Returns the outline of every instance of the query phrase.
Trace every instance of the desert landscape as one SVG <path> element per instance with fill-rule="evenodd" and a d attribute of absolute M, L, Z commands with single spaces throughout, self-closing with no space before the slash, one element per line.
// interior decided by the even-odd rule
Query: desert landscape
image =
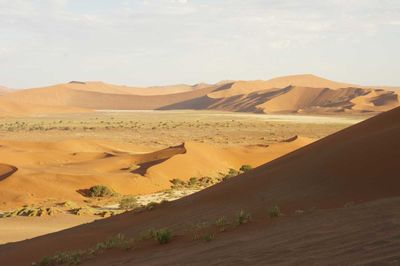
<path fill-rule="evenodd" d="M 394 88 L 343 87 L 351 85 L 321 79 L 311 75 L 295 75 L 265 81 L 225 83 L 221 85 L 170 86 L 143 88 L 107 85 L 99 82 L 76 82 L 44 88 L 6 91 L 0 99 L 14 104 L 2 114 L 0 129 L 0 215 L 0 254 L 2 261 L 14 265 L 56 265 L 81 263 L 87 265 L 127 265 L 136 264 L 155 265 L 186 264 L 201 265 L 205 261 L 195 254 L 207 252 L 207 259 L 223 264 L 255 264 L 272 260 L 273 254 L 293 249 L 293 263 L 298 262 L 301 250 L 327 238 L 347 234 L 350 229 L 342 228 L 340 232 L 335 231 L 337 223 L 358 223 L 364 230 L 377 225 L 364 222 L 374 215 L 371 209 L 383 206 L 382 214 L 395 219 L 396 175 L 395 166 L 399 156 L 397 136 L 400 124 L 398 91 Z M 318 263 L 338 252 L 347 252 L 345 248 L 330 253 L 318 244 L 320 256 L 304 255 L 304 261 Z M 299 242 L 297 248 L 291 246 L 294 238 L 304 238 L 304 233 L 317 224 L 326 226 L 307 242 Z M 380 254 L 380 245 L 394 245 L 395 242 L 371 242 L 378 254 L 365 262 L 397 260 Z M 260 254 L 269 240 L 286 233 L 285 242 L 276 240 L 273 251 Z M 363 254 L 359 250 L 337 260 L 340 265 Z M 368 235 L 353 236 L 351 250 L 360 241 L 371 241 Z M 228 247 L 233 240 L 241 256 L 237 258 Z M 158 105 L 144 107 L 134 97 L 149 98 L 144 102 Z M 164 247 L 157 247 L 158 243 L 169 243 Z M 191 99 L 179 98 L 189 93 Z M 328 245 L 334 248 L 340 241 Z M 154 98 L 161 99 L 162 107 Z M 88 106 L 80 103 L 96 103 Z"/>
<path fill-rule="evenodd" d="M 400 2 L 371 0 L 355 1 L 238 1 L 152 0 L 76 1 L 68 0 L 18 1 L 0 0 L 0 215 L 0 266 L 32 266 L 87 265 L 99 266 L 162 265 L 400 265 L 400 76 L 398 71 L 400 37 Z"/>

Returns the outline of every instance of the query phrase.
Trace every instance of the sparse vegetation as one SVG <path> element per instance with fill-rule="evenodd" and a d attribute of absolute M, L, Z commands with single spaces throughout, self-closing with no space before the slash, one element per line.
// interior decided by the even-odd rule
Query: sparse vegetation
<path fill-rule="evenodd" d="M 208 235 L 207 233 L 204 237 L 204 241 L 209 242 L 213 240 L 214 240 L 215 236 L 214 234 L 210 233 Z"/>
<path fill-rule="evenodd" d="M 102 185 L 97 185 L 90 187 L 88 191 L 88 196 L 91 197 L 107 197 L 114 196 L 115 194 L 115 192 L 110 188 L 106 186 Z"/>
<path fill-rule="evenodd" d="M 122 198 L 119 203 L 120 208 L 127 210 L 130 210 L 139 207 L 138 201 L 137 201 L 136 197 L 132 196 L 128 196 L 123 198 Z"/>
<path fill-rule="evenodd" d="M 239 170 L 243 172 L 246 172 L 251 170 L 254 168 L 250 165 L 246 164 L 247 165 L 242 165 Z"/>
<path fill-rule="evenodd" d="M 248 212 L 247 214 L 243 209 L 239 211 L 236 217 L 236 221 L 238 225 L 246 224 L 247 223 L 250 221 L 251 216 Z"/>
<path fill-rule="evenodd" d="M 270 217 L 273 218 L 279 217 L 281 214 L 280 208 L 276 205 L 272 207 L 268 210 L 268 212 Z"/>
<path fill-rule="evenodd" d="M 219 229 L 220 232 L 224 232 L 225 231 L 228 224 L 227 220 L 223 216 L 219 218 L 215 221 L 215 224 Z"/>
<path fill-rule="evenodd" d="M 186 183 L 183 180 L 175 178 L 175 179 L 170 180 L 170 181 L 173 185 L 173 188 L 177 188 L 184 187 Z"/>
<path fill-rule="evenodd" d="M 172 234 L 170 230 L 168 229 L 160 229 L 153 232 L 153 238 L 160 244 L 165 244 L 169 242 L 170 242 L 171 238 L 172 238 Z"/>

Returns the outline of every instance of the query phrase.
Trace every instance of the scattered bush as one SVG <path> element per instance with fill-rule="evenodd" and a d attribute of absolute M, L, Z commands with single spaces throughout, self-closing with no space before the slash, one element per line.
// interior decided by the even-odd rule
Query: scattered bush
<path fill-rule="evenodd" d="M 271 207 L 268 212 L 269 212 L 269 216 L 272 218 L 279 217 L 281 214 L 279 207 L 275 205 L 276 206 Z"/>
<path fill-rule="evenodd" d="M 208 242 L 212 241 L 215 237 L 215 235 L 210 233 L 211 234 L 206 234 L 204 237 L 204 241 Z"/>
<path fill-rule="evenodd" d="M 106 186 L 102 185 L 96 185 L 89 188 L 88 195 L 90 197 L 103 197 L 114 196 L 115 194 L 115 192 L 113 190 Z"/>
<path fill-rule="evenodd" d="M 147 204 L 146 207 L 147 210 L 152 210 L 153 209 L 158 205 L 160 204 L 156 202 L 151 202 Z"/>
<path fill-rule="evenodd" d="M 177 178 L 170 180 L 170 181 L 173 185 L 173 187 L 180 187 L 185 186 L 185 182 L 183 180 L 179 179 L 175 179 Z"/>
<path fill-rule="evenodd" d="M 198 178 L 194 177 L 191 177 L 188 182 L 189 187 L 190 186 L 193 186 L 197 184 L 198 182 Z"/>
<path fill-rule="evenodd" d="M 245 212 L 246 211 L 241 210 L 240 211 L 237 215 L 236 220 L 238 225 L 246 224 L 246 223 L 250 221 L 250 216 L 251 218 L 250 214 Z"/>
<path fill-rule="evenodd" d="M 215 225 L 218 227 L 220 232 L 224 232 L 226 229 L 226 225 L 227 227 L 228 223 L 225 218 L 226 217 L 222 217 L 218 218 L 215 222 Z"/>
<path fill-rule="evenodd" d="M 82 260 L 82 256 L 85 254 L 81 251 L 72 251 L 68 252 L 62 252 L 53 256 L 44 257 L 39 263 L 40 266 L 49 266 L 66 264 L 71 265 L 79 265 Z"/>
<path fill-rule="evenodd" d="M 172 234 L 170 230 L 166 229 L 160 229 L 153 232 L 153 238 L 160 244 L 165 244 L 169 242 L 170 242 L 171 238 L 172 238 Z"/>
<path fill-rule="evenodd" d="M 133 209 L 138 207 L 139 206 L 137 201 L 136 197 L 132 196 L 127 196 L 129 197 L 124 197 L 124 198 L 120 200 L 119 204 L 120 208 L 127 210 Z"/>
<path fill-rule="evenodd" d="M 252 170 L 254 168 L 250 165 L 243 165 L 240 167 L 240 171 L 245 172 Z"/>

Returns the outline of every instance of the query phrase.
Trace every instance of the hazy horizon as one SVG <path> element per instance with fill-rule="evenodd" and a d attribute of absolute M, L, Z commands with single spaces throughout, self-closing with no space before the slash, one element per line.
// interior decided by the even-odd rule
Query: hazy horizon
<path fill-rule="evenodd" d="M 393 0 L 350 0 L 307 1 L 275 0 L 226 1 L 164 0 L 82 1 L 70 0 L 10 1 L 0 0 L 0 33 L 3 37 L 0 43 L 0 84 L 12 88 L 30 88 L 68 82 L 72 80 L 89 81 L 99 81 L 130 86 L 151 86 L 177 84 L 215 83 L 224 80 L 265 80 L 279 76 L 308 73 L 336 81 L 365 85 L 400 86 L 400 76 L 398 71 L 400 36 L 400 2 Z"/>

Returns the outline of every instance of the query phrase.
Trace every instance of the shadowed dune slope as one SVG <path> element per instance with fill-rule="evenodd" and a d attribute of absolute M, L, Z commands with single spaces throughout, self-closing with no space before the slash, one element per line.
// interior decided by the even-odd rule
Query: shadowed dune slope
<path fill-rule="evenodd" d="M 398 188 L 400 184 L 398 165 L 400 154 L 400 108 L 396 108 L 332 135 L 259 167 L 251 171 L 177 201 L 166 204 L 150 212 L 125 214 L 19 243 L 0 246 L 0 259 L 5 263 L 16 265 L 26 265 L 44 256 L 61 250 L 85 248 L 111 235 L 121 232 L 128 235 L 137 235 L 152 227 L 158 228 L 167 226 L 178 233 L 188 224 L 206 220 L 213 221 L 222 216 L 230 217 L 239 210 L 243 209 L 251 213 L 256 221 L 258 217 L 265 217 L 267 208 L 277 203 L 285 213 L 289 214 L 298 209 L 308 210 L 314 208 L 340 208 L 349 203 L 358 203 L 400 196 Z M 240 229 L 242 233 L 236 238 L 232 237 L 219 246 L 217 257 L 229 257 L 232 252 L 232 243 L 241 239 L 250 229 Z M 247 239 L 246 241 L 253 249 L 246 251 L 246 256 L 253 257 L 257 255 L 257 249 L 262 248 L 258 242 Z M 200 251 L 197 245 L 191 243 L 193 256 L 201 256 L 204 264 L 210 257 L 195 253 Z M 110 255 L 101 258 L 97 265 L 109 265 L 111 260 L 119 258 Z M 126 255 L 138 259 L 143 258 L 139 252 Z M 309 239 L 319 236 L 310 234 L 310 229 L 304 228 Z M 350 246 L 347 254 L 347 258 L 356 253 Z M 269 227 L 264 226 L 256 229 L 268 233 Z M 148 259 L 153 263 L 164 263 L 156 258 Z M 352 225 L 350 220 L 345 224 L 358 230 L 357 225 Z M 376 234 L 368 239 L 376 244 Z M 181 249 L 169 253 L 172 258 L 175 252 L 181 254 Z M 392 229 L 386 228 L 385 232 L 397 229 L 392 226 Z M 328 216 L 322 216 L 319 225 Z M 257 231 L 252 238 L 256 240 L 258 235 Z M 337 225 L 329 230 L 339 230 Z M 325 252 L 331 251 L 331 247 L 327 246 Z M 285 246 L 281 246 L 281 251 L 285 253 Z M 314 216 L 312 220 L 317 221 L 319 216 Z M 390 215 L 380 208 L 384 215 Z M 307 248 L 307 242 L 301 245 Z M 336 258 L 334 253 L 329 258 Z M 316 241 L 314 248 L 319 247 Z M 362 222 L 369 222 L 370 218 Z M 340 248 L 342 244 L 334 246 Z M 336 233 L 331 233 L 334 238 Z M 353 256 L 353 261 L 358 259 Z M 126 266 L 129 261 L 125 260 Z"/>

